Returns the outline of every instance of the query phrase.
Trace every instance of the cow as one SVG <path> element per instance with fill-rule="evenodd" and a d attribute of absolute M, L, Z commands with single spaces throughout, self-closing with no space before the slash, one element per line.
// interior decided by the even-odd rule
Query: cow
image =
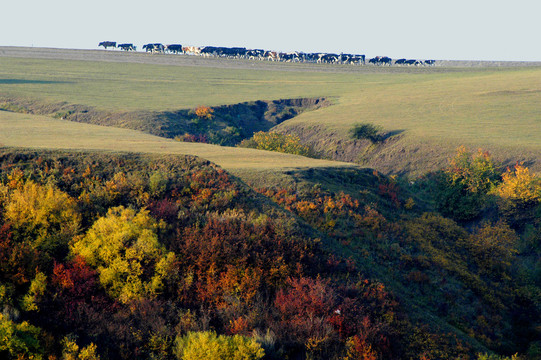
<path fill-rule="evenodd" d="M 136 46 L 135 46 L 131 43 L 125 43 L 121 44 L 118 44 L 118 48 L 125 51 L 136 51 Z"/>
<path fill-rule="evenodd" d="M 378 56 L 375 57 L 370 59 L 369 58 L 369 63 L 372 64 L 376 65 L 379 64 L 380 57 Z"/>
<path fill-rule="evenodd" d="M 417 60 L 411 59 L 410 60 L 406 60 L 405 63 L 407 65 L 415 65 L 417 64 Z"/>
<path fill-rule="evenodd" d="M 351 54 L 347 54 L 341 53 L 339 56 L 338 61 L 339 63 L 346 64 L 352 64 L 353 55 Z"/>
<path fill-rule="evenodd" d="M 264 55 L 265 58 L 269 61 L 280 61 L 280 55 L 278 52 L 272 51 L 266 51 Z"/>
<path fill-rule="evenodd" d="M 264 57 L 265 51 L 262 49 L 250 49 L 246 51 L 246 57 L 251 60 L 256 60 L 254 59 L 260 60 Z"/>
<path fill-rule="evenodd" d="M 190 46 L 184 46 L 183 48 L 182 46 L 182 51 L 186 54 L 196 55 L 200 55 L 202 49 L 200 47 Z"/>
<path fill-rule="evenodd" d="M 109 46 L 110 47 L 116 48 L 116 42 L 110 41 L 104 41 L 99 43 L 98 47 L 101 46 L 103 46 L 106 50 Z"/>
<path fill-rule="evenodd" d="M 396 66 L 397 65 L 401 65 L 405 64 L 407 60 L 404 58 L 402 58 L 395 61 Z"/>
<path fill-rule="evenodd" d="M 199 52 L 200 55 L 205 56 L 218 56 L 219 49 L 218 47 L 210 46 L 206 46 L 202 48 L 201 48 Z"/>
<path fill-rule="evenodd" d="M 281 61 L 288 62 L 298 62 L 300 61 L 299 56 L 299 54 L 295 52 L 292 52 L 288 53 L 280 53 L 280 57 Z"/>
<path fill-rule="evenodd" d="M 351 63 L 354 64 L 364 65 L 365 63 L 365 55 L 363 55 L 355 54 L 350 60 Z"/>
<path fill-rule="evenodd" d="M 182 45 L 178 44 L 170 44 L 165 46 L 165 52 L 168 52 L 177 54 L 183 52 L 183 48 Z"/>
<path fill-rule="evenodd" d="M 159 43 L 151 43 L 143 45 L 143 49 L 147 52 L 156 53 L 163 53 L 165 48 L 163 44 Z"/>
<path fill-rule="evenodd" d="M 317 62 L 319 59 L 319 53 L 307 53 L 303 55 L 304 61 L 311 62 Z"/>
<path fill-rule="evenodd" d="M 246 56 L 247 49 L 243 47 L 235 47 L 231 48 L 227 48 L 226 55 L 230 57 L 242 58 Z"/>
<path fill-rule="evenodd" d="M 435 60 L 425 60 L 424 63 L 426 65 L 431 66 L 435 65 Z"/>
<path fill-rule="evenodd" d="M 388 57 L 385 56 L 385 57 L 380 58 L 379 62 L 382 64 L 387 65 L 391 65 L 392 63 L 392 59 Z"/>
<path fill-rule="evenodd" d="M 327 63 L 338 63 L 339 61 L 339 55 L 330 53 L 331 54 L 324 54 L 321 59 L 322 62 Z"/>

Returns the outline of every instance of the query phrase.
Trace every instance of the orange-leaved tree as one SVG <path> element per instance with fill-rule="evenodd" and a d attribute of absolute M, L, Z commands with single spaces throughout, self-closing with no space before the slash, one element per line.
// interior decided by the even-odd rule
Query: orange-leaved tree
<path fill-rule="evenodd" d="M 196 116 L 200 118 L 205 119 L 211 120 L 213 117 L 214 110 L 212 108 L 205 106 L 198 106 L 195 110 L 195 112 Z"/>

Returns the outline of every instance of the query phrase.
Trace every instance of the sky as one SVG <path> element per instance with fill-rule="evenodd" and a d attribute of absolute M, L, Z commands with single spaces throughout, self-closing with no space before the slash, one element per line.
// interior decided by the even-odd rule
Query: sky
<path fill-rule="evenodd" d="M 147 42 L 198 46 L 235 46 L 287 52 L 291 51 L 365 54 L 369 57 L 388 56 L 392 58 L 460 60 L 541 61 L 541 0 L 341 0 L 228 0 L 154 0 L 150 1 L 86 0 L 6 0 L 2 5 L 2 20 L 0 24 L 0 46 L 24 46 L 87 49 L 97 49 L 100 41 L 115 41 L 119 43 L 134 43 L 139 49 Z"/>

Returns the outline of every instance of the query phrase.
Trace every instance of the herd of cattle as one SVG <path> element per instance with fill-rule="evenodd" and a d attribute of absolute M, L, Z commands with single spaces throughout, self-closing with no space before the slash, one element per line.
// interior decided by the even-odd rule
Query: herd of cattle
<path fill-rule="evenodd" d="M 187 46 L 183 46 L 179 44 L 172 44 L 166 45 L 159 43 L 151 43 L 143 45 L 143 50 L 148 53 L 161 53 L 182 54 L 230 58 L 290 62 L 306 62 L 336 64 L 355 64 L 362 65 L 366 64 L 366 60 L 365 55 L 348 54 L 289 52 L 287 53 L 263 50 L 261 49 L 248 49 L 241 47 L 221 47 L 207 46 L 203 47 Z M 377 56 L 368 60 L 368 64 L 379 65 L 408 65 L 418 66 L 425 65 L 430 66 L 435 65 L 435 60 L 398 59 L 394 60 L 388 57 L 383 57 Z M 138 49 L 131 43 L 126 43 L 118 44 L 112 41 L 105 41 L 99 43 L 98 47 L 102 45 L 105 49 L 112 48 L 116 48 L 126 51 L 135 51 Z"/>

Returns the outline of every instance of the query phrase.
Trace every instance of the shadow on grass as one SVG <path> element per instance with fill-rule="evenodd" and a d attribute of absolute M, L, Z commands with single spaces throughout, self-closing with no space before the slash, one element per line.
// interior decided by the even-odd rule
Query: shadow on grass
<path fill-rule="evenodd" d="M 402 129 L 397 129 L 399 130 L 395 130 L 387 132 L 386 132 L 382 134 L 381 135 L 382 140 L 388 140 L 386 139 L 399 135 L 406 131 Z"/>
<path fill-rule="evenodd" d="M 66 81 L 62 81 L 42 80 L 36 80 L 16 79 L 0 79 L 0 84 L 66 84 L 73 83 L 75 82 Z"/>

